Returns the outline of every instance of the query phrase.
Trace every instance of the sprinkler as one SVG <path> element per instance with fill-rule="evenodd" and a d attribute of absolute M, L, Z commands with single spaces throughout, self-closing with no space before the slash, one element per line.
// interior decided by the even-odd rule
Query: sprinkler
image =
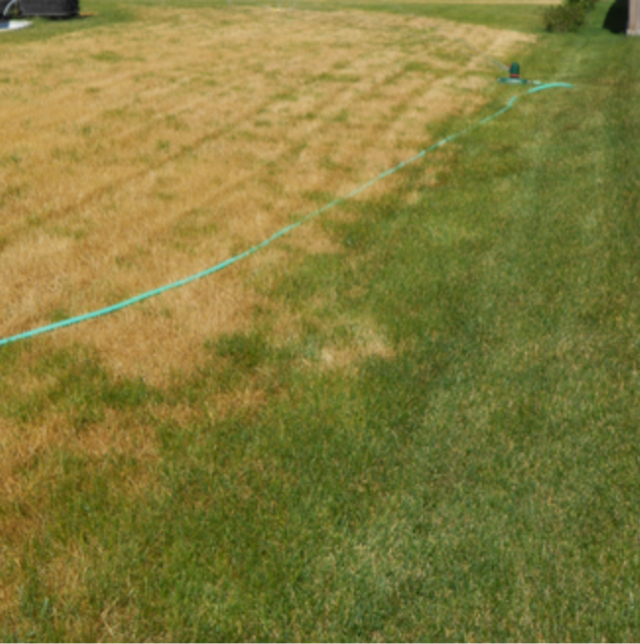
<path fill-rule="evenodd" d="M 533 81 L 521 78 L 520 77 L 520 64 L 516 62 L 511 64 L 509 71 L 509 77 L 507 78 L 502 77 L 498 78 L 498 82 L 508 84 L 530 84 L 538 85 L 542 84 L 538 81 Z"/>

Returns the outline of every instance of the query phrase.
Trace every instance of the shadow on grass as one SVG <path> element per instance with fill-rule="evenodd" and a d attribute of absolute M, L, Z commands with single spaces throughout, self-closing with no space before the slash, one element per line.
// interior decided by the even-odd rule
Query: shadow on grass
<path fill-rule="evenodd" d="M 625 34 L 628 25 L 629 5 L 629 0 L 615 0 L 608 11 L 604 21 L 603 28 L 615 34 Z"/>

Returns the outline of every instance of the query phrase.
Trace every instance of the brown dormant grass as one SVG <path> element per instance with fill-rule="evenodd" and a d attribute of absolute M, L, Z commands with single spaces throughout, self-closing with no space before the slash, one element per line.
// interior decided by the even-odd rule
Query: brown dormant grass
<path fill-rule="evenodd" d="M 0 109 L 5 125 L 0 142 L 0 338 L 102 307 L 209 267 L 271 235 L 285 225 L 416 153 L 430 139 L 427 127 L 451 115 L 466 115 L 483 103 L 482 91 L 495 78 L 484 58 L 458 42 L 465 39 L 477 49 L 500 58 L 530 39 L 524 35 L 419 18 L 355 12 L 323 13 L 230 8 L 225 10 L 140 9 L 138 22 L 17 46 L 0 44 Z M 48 376 L 29 368 L 53 348 L 80 342 L 99 354 L 115 375 L 139 376 L 164 385 L 173 372 L 188 372 L 198 364 L 204 339 L 251 326 L 256 306 L 265 304 L 250 286 L 250 275 L 265 274 L 276 264 L 293 262 L 305 252 L 333 252 L 331 240 L 314 224 L 299 229 L 287 240 L 222 273 L 114 315 L 40 337 L 20 359 L 20 368 L 4 383 L 24 393 L 48 386 Z M 14 580 L 0 588 L 0 620 L 17 606 L 22 575 L 17 553 L 27 534 L 38 531 L 42 483 L 56 476 L 57 460 L 43 457 L 54 449 L 83 453 L 98 462 L 109 454 L 129 454 L 141 465 L 123 484 L 132 494 L 155 483 L 152 464 L 156 458 L 156 439 L 135 415 L 111 410 L 101 422 L 77 433 L 63 411 L 53 411 L 28 424 L 0 418 L 0 493 L 7 507 L 30 504 L 23 517 L 10 513 L 0 519 L 2 578 Z M 323 347 L 319 368 L 344 368 L 360 355 L 392 355 L 384 337 L 364 320 L 349 320 L 357 343 Z M 75 593 L 82 584 L 83 563 L 71 550 L 42 575 Z M 249 387 L 216 400 L 213 415 L 238 405 L 259 405 L 264 393 Z M 296 334 L 296 314 L 282 311 L 279 333 Z M 190 418 L 191 410 L 173 408 L 156 412 L 182 423 Z M 119 616 L 104 613 L 105 633 L 117 640 Z M 373 193 L 392 189 L 393 179 L 375 186 Z"/>
<path fill-rule="evenodd" d="M 449 24 L 437 20 L 353 12 L 323 13 L 232 8 L 228 10 L 140 10 L 139 22 L 2 49 L 0 109 L 5 125 L 0 143 L 0 291 L 2 295 L 1 337 L 8 336 L 68 316 L 97 309 L 209 267 L 258 242 L 322 203 L 323 195 L 341 195 L 416 152 L 427 139 L 426 126 L 449 115 L 468 113 L 482 103 L 481 90 L 490 79 L 485 62 L 454 39 L 464 39 L 497 58 L 528 38 L 522 34 Z M 288 257 L 282 249 L 273 249 L 227 272 L 114 315 L 57 332 L 45 341 L 58 346 L 78 341 L 95 347 L 117 374 L 142 375 L 154 382 L 163 383 L 170 372 L 190 369 L 197 361 L 203 338 L 249 326 L 258 298 L 246 285 L 247 271 L 259 271 Z M 295 233 L 294 243 L 312 252 L 332 249 L 314 225 Z M 375 189 L 389 190 L 392 179 Z"/>

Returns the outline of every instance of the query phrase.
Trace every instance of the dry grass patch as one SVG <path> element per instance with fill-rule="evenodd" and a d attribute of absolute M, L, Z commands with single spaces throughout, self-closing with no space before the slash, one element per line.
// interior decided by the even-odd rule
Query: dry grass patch
<path fill-rule="evenodd" d="M 141 10 L 139 22 L 17 46 L 0 45 L 0 78 L 7 80 L 0 104 L 7 127 L 0 142 L 0 337 L 97 309 L 206 268 L 265 239 L 285 225 L 416 153 L 428 138 L 427 126 L 452 114 L 467 114 L 481 105 L 484 85 L 490 81 L 483 57 L 471 55 L 455 38 L 468 39 L 476 47 L 498 57 L 528 40 L 521 34 L 460 26 L 427 19 L 351 12 L 321 13 L 232 8 L 228 10 Z M 203 361 L 203 339 L 248 329 L 268 303 L 250 287 L 254 276 L 264 286 L 274 266 L 297 261 L 305 254 L 338 252 L 329 237 L 312 225 L 297 230 L 288 240 L 224 273 L 113 315 L 39 339 L 19 357 L 18 366 L 3 382 L 23 400 L 56 386 L 54 375 L 35 368 L 46 356 L 77 342 L 92 346 L 111 374 L 144 378 L 153 384 L 170 384 L 173 373 L 187 373 Z M 157 445 L 139 417 L 106 407 L 105 416 L 77 431 L 71 409 L 53 406 L 23 422 L 0 420 L 0 473 L 4 503 L 39 503 L 41 487 L 57 473 L 52 448 L 103 464 L 120 454 L 140 465 L 121 486 L 130 495 L 152 486 Z M 364 323 L 341 321 L 354 329 L 349 341 L 325 348 L 316 358 L 321 368 L 344 368 L 365 355 L 391 356 L 382 336 Z M 252 380 L 234 392 L 218 394 L 209 411 L 219 417 L 231 409 L 260 407 L 267 394 Z M 0 525 L 4 543 L 22 541 L 38 527 L 39 510 L 30 504 L 23 513 L 8 512 Z M 190 410 L 159 405 L 157 414 L 182 424 L 194 419 Z M 16 604 L 20 574 L 0 595 L 0 611 Z M 297 326 L 283 319 L 274 336 L 281 339 Z M 375 187 L 379 193 L 395 186 L 393 178 Z M 77 575 L 83 562 L 74 562 L 68 574 Z M 12 545 L 1 552 L 10 566 Z"/>
<path fill-rule="evenodd" d="M 123 458 L 132 465 L 118 468 L 118 476 L 111 479 L 108 487 L 133 499 L 152 490 L 158 490 L 159 482 L 155 468 L 158 457 L 155 431 L 130 414 L 108 410 L 101 422 L 82 431 L 75 429 L 66 414 L 50 413 L 38 423 L 16 424 L 0 418 L 0 473 L 2 501 L 0 507 L 0 624 L 4 621 L 3 615 L 14 616 L 20 604 L 29 572 L 24 569 L 24 544 L 43 530 L 55 501 L 50 495 L 55 482 L 63 478 L 63 459 L 78 457 L 95 464 L 97 470 L 110 467 L 114 460 Z M 88 567 L 85 549 L 77 547 L 73 544 L 39 572 L 43 585 L 42 592 L 53 592 L 62 597 L 74 597 L 83 590 Z M 80 484 L 76 493 L 82 493 Z"/>
<path fill-rule="evenodd" d="M 356 338 L 356 341 L 348 346 L 324 346 L 321 353 L 321 364 L 323 368 L 330 369 L 343 369 L 358 363 L 362 358 L 369 357 L 392 358 L 395 354 L 394 349 L 387 343 L 382 335 L 376 333 L 370 329 L 362 329 Z"/>
<path fill-rule="evenodd" d="M 471 55 L 453 38 L 466 38 L 476 47 L 498 57 L 528 39 L 521 34 L 448 24 L 436 20 L 360 13 L 276 12 L 262 9 L 225 11 L 141 10 L 139 22 L 1 50 L 0 75 L 11 81 L 0 102 L 7 127 L 0 144 L 0 206 L 2 337 L 106 305 L 199 271 L 259 242 L 301 214 L 311 212 L 330 195 L 343 194 L 413 153 L 425 142 L 427 125 L 452 114 L 470 112 L 482 102 L 480 91 L 487 80 L 483 58 Z M 141 375 L 162 384 L 173 370 L 189 370 L 198 360 L 203 337 L 249 327 L 258 298 L 245 285 L 246 271 L 263 271 L 269 262 L 267 252 L 242 267 L 108 318 L 57 333 L 54 344 L 82 341 L 96 346 L 117 374 Z M 296 234 L 294 243 L 324 251 L 331 248 L 315 226 Z M 387 190 L 395 183 L 391 179 L 375 189 Z"/>
<path fill-rule="evenodd" d="M 0 448 L 2 455 L 0 462 L 1 489 L 3 501 L 8 506 L 24 497 L 40 498 L 39 490 L 44 482 L 54 479 L 59 463 L 49 458 L 48 450 L 53 444 L 67 453 L 81 455 L 97 461 L 112 457 L 123 456 L 134 459 L 138 465 L 153 464 L 157 459 L 156 433 L 143 423 L 129 414 L 106 410 L 106 416 L 101 422 L 81 431 L 74 427 L 65 413 L 50 413 L 39 422 L 26 424 L 0 420 Z M 124 488 L 135 490 L 149 487 L 142 466 L 135 476 L 119 482 Z M 144 484 L 139 479 L 141 475 L 145 479 Z"/>

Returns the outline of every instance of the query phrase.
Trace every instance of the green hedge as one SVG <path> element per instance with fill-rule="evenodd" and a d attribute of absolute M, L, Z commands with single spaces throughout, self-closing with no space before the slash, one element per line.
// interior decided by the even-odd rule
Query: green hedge
<path fill-rule="evenodd" d="M 592 10 L 597 0 L 565 0 L 564 4 L 546 8 L 543 14 L 543 20 L 545 29 L 550 32 L 574 32 L 579 30 L 586 20 L 587 13 Z"/>

